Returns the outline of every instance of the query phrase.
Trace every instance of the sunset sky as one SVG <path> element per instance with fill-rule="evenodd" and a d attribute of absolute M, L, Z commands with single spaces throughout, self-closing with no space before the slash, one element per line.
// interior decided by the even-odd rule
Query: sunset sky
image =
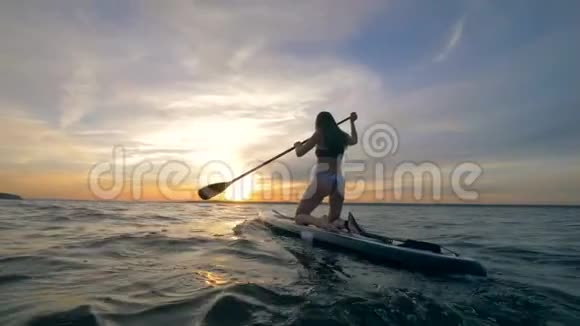
<path fill-rule="evenodd" d="M 23 1 L 0 2 L 0 192 L 16 193 L 28 198 L 100 199 L 89 188 L 89 173 L 96 164 L 112 163 L 114 147 L 125 149 L 123 187 L 114 199 L 163 200 L 196 199 L 196 189 L 220 178 L 209 176 L 221 163 L 229 165 L 233 176 L 291 146 L 312 133 L 316 113 L 325 109 L 341 120 L 354 110 L 360 115 L 357 123 L 360 135 L 377 123 L 386 123 L 397 130 L 397 152 L 380 158 L 369 157 L 361 144 L 348 150 L 346 164 L 366 164 L 366 171 L 347 173 L 348 191 L 355 192 L 355 181 L 365 182 L 364 192 L 348 199 L 354 201 L 414 202 L 410 192 L 395 201 L 392 173 L 403 162 L 430 162 L 441 168 L 443 185 L 441 202 L 461 202 L 450 188 L 450 171 L 463 162 L 476 163 L 484 172 L 470 188 L 479 192 L 478 203 L 580 204 L 580 20 L 580 1 L 498 0 L 419 1 L 407 0 L 213 1 Z M 307 183 L 314 154 L 298 159 L 291 153 L 280 162 L 261 171 L 266 177 L 273 171 L 290 171 L 291 183 L 257 179 L 257 188 L 238 187 L 221 199 L 265 199 L 256 193 L 275 185 L 271 200 L 295 200 Z M 185 184 L 173 187 L 171 196 L 159 188 L 159 172 L 169 164 L 188 167 Z M 135 166 L 142 166 L 144 178 L 133 179 Z M 385 168 L 380 183 L 375 174 L 376 166 Z M 110 176 L 101 181 L 104 188 L 112 183 Z"/>

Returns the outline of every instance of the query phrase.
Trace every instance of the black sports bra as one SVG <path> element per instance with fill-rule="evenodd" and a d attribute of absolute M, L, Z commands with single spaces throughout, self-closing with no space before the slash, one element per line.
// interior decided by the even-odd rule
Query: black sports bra
<path fill-rule="evenodd" d="M 315 151 L 315 155 L 318 157 L 332 158 L 336 158 L 343 154 L 343 152 L 339 152 L 333 151 L 329 149 L 323 148 L 317 148 Z"/>

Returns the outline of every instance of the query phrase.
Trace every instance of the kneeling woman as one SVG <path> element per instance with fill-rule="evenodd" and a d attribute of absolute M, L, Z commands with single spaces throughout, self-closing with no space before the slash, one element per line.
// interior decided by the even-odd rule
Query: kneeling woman
<path fill-rule="evenodd" d="M 296 142 L 294 146 L 297 156 L 301 157 L 314 148 L 317 159 L 317 163 L 314 175 L 300 202 L 296 211 L 295 222 L 302 225 L 315 225 L 325 229 L 334 231 L 345 228 L 351 232 L 358 233 L 362 231 L 350 214 L 347 221 L 341 220 L 340 215 L 343 207 L 345 182 L 341 172 L 341 160 L 347 146 L 356 144 L 358 140 L 355 124 L 357 113 L 351 113 L 350 118 L 351 135 L 346 134 L 339 128 L 332 115 L 328 112 L 320 112 L 316 118 L 315 131 L 311 137 L 305 142 Z M 323 199 L 329 196 L 329 212 L 327 216 L 319 218 L 310 215 L 315 208 L 320 205 Z"/>

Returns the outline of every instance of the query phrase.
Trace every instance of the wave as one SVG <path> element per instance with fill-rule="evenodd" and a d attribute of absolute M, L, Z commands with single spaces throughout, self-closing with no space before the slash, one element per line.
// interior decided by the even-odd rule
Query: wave
<path fill-rule="evenodd" d="M 580 258 L 577 250 L 568 249 L 568 253 L 563 253 L 563 251 L 555 251 L 548 247 L 542 250 L 530 249 L 512 246 L 495 246 L 491 247 L 485 247 L 480 249 L 482 253 L 495 255 L 499 255 L 513 259 L 522 260 L 532 263 L 542 265 L 552 265 L 575 266 L 580 266 Z"/>
<path fill-rule="evenodd" d="M 448 306 L 440 304 L 435 300 L 424 296 L 417 292 L 398 290 L 385 294 L 376 295 L 372 298 L 339 295 L 326 301 L 319 300 L 324 294 L 315 292 L 291 294 L 285 290 L 267 287 L 254 283 L 229 285 L 220 289 L 207 290 L 202 295 L 173 301 L 135 313 L 127 314 L 121 313 L 109 314 L 104 318 L 125 325 L 154 325 L 161 322 L 169 324 L 189 324 L 198 323 L 204 325 L 307 325 L 361 325 L 404 324 L 428 324 L 457 325 L 462 324 L 464 320 L 461 313 Z"/>
<path fill-rule="evenodd" d="M 53 205 L 41 206 L 37 206 L 33 209 L 42 211 L 47 210 L 57 210 L 66 209 L 66 207 L 54 204 Z"/>
<path fill-rule="evenodd" d="M 19 255 L 17 256 L 12 256 L 0 257 L 0 262 L 3 266 L 3 270 L 7 271 L 14 270 L 24 270 L 32 272 L 46 273 L 51 271 L 56 272 L 73 269 L 85 269 L 86 265 L 77 261 L 76 259 L 46 255 Z"/>
<path fill-rule="evenodd" d="M 100 324 L 137 325 L 189 325 L 194 324 L 211 325 L 332 325 L 428 325 L 497 324 L 515 325 L 572 324 L 579 319 L 573 314 L 554 316 L 558 303 L 573 311 L 579 307 L 562 301 L 552 304 L 544 297 L 527 288 L 520 294 L 509 290 L 516 285 L 491 281 L 485 283 L 466 300 L 441 301 L 439 297 L 429 296 L 423 293 L 425 289 L 391 288 L 378 292 L 356 295 L 335 291 L 329 296 L 327 287 L 316 287 L 288 293 L 291 288 L 267 286 L 255 283 L 236 284 L 220 287 L 210 287 L 179 297 L 157 297 L 155 302 L 144 303 L 131 300 L 102 297 L 93 305 L 85 304 L 72 309 L 35 316 L 29 320 L 28 325 L 96 325 Z"/>
<path fill-rule="evenodd" d="M 195 295 L 160 304 L 154 307 L 131 313 L 108 313 L 103 315 L 104 319 L 124 325 L 156 325 L 160 324 L 179 325 L 191 324 L 198 322 L 204 325 L 231 325 L 254 324 L 261 320 L 265 325 L 289 319 L 281 311 L 284 307 L 293 309 L 307 300 L 303 296 L 283 293 L 252 283 L 238 284 L 214 288 L 209 288 L 199 291 Z M 278 317 L 262 320 L 265 316 Z"/>
<path fill-rule="evenodd" d="M 480 249 L 483 252 L 497 254 L 501 254 L 510 257 L 521 259 L 531 259 L 539 257 L 545 254 L 545 253 L 537 250 L 527 249 L 519 247 L 511 246 L 491 246 Z"/>
<path fill-rule="evenodd" d="M 159 214 L 145 214 L 138 217 L 141 219 L 149 219 L 163 221 L 182 221 L 182 219 L 178 217 L 172 216 L 163 215 Z"/>
<path fill-rule="evenodd" d="M 57 215 L 52 215 L 54 216 L 50 216 L 50 220 L 48 221 L 55 222 L 69 222 L 73 220 L 71 217 L 67 216 Z"/>
<path fill-rule="evenodd" d="M 219 249 L 212 250 L 206 253 L 208 255 L 224 255 L 233 256 L 239 259 L 246 260 L 251 260 L 258 261 L 263 264 L 288 264 L 288 260 L 274 255 L 265 253 L 260 251 L 250 251 L 246 249 L 236 248 L 217 248 Z"/>
<path fill-rule="evenodd" d="M 27 275 L 19 274 L 9 274 L 5 275 L 0 275 L 0 285 L 8 284 L 31 279 L 32 277 Z"/>
<path fill-rule="evenodd" d="M 374 264 L 362 258 L 306 245 L 300 239 L 280 238 L 248 222 L 236 228 L 239 232 L 220 237 L 211 234 L 254 215 L 261 208 L 253 205 L 174 204 L 38 201 L 11 205 L 0 214 L 0 288 L 5 292 L 0 301 L 0 324 L 65 325 L 181 325 L 185 324 L 222 325 L 256 324 L 261 325 L 329 324 L 334 325 L 405 324 L 439 324 L 580 325 L 580 295 L 578 291 L 576 273 L 580 265 L 580 249 L 574 240 L 575 215 L 564 218 L 561 225 L 534 219 L 527 224 L 528 241 L 522 238 L 514 239 L 512 229 L 497 228 L 497 223 L 455 224 L 453 233 L 438 223 L 441 230 L 424 231 L 428 235 L 442 234 L 437 239 L 443 244 L 480 260 L 491 271 L 487 279 L 438 277 L 406 271 L 390 265 Z M 389 208 L 389 220 L 385 219 L 384 206 L 378 208 L 359 206 L 361 219 L 375 223 L 377 231 L 414 233 L 404 226 L 417 228 L 427 220 L 422 217 L 441 209 L 430 207 Z M 479 209 L 469 208 L 473 214 L 453 213 L 454 207 L 438 213 L 441 217 L 480 216 Z M 488 210 L 501 221 L 510 219 L 492 210 Z"/>
<path fill-rule="evenodd" d="M 61 325 L 84 325 L 88 326 L 95 325 L 99 325 L 99 323 L 96 314 L 91 311 L 91 307 L 87 305 L 82 305 L 70 310 L 55 312 L 48 314 L 35 317 L 28 321 L 28 326 L 38 326 Z"/>
<path fill-rule="evenodd" d="M 101 209 L 96 209 L 85 207 L 77 207 L 70 209 L 70 211 L 67 216 L 75 219 L 78 218 L 96 218 L 111 217 L 112 215 L 107 213 L 105 210 Z"/>
<path fill-rule="evenodd" d="M 129 233 L 114 235 L 102 238 L 90 240 L 86 240 L 66 245 L 67 249 L 102 249 L 110 247 L 129 248 L 140 248 L 153 249 L 162 251 L 179 249 L 183 250 L 217 241 L 219 240 L 206 237 L 198 237 L 176 238 L 171 237 L 158 233 Z"/>

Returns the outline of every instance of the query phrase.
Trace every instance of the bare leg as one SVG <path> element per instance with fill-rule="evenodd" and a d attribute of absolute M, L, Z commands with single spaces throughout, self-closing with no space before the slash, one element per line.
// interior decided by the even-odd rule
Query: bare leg
<path fill-rule="evenodd" d="M 324 197 L 314 197 L 309 199 L 303 199 L 299 205 L 296 213 L 295 220 L 296 223 L 302 225 L 313 225 L 326 230 L 331 231 L 339 231 L 339 227 L 333 224 L 328 222 L 328 218 L 326 216 L 320 217 L 315 217 L 309 214 L 315 207 L 319 205 L 323 198 Z"/>
<path fill-rule="evenodd" d="M 344 201 L 344 197 L 340 191 L 336 191 L 330 195 L 329 200 L 329 223 L 334 223 L 339 220 L 340 216 L 343 206 Z"/>
<path fill-rule="evenodd" d="M 295 222 L 300 225 L 313 225 L 323 229 L 326 229 L 335 230 L 335 228 L 327 223 L 325 219 L 312 216 L 308 214 L 298 214 L 295 218 Z"/>
<path fill-rule="evenodd" d="M 347 222 L 347 221 L 344 220 L 340 218 L 338 218 L 332 222 L 332 225 L 336 227 L 337 229 L 345 231 L 347 231 L 349 230 L 345 227 Z"/>
<path fill-rule="evenodd" d="M 295 215 L 295 223 L 303 225 L 314 225 L 319 227 L 323 227 L 323 220 L 310 215 L 313 210 L 321 203 L 324 197 L 316 193 L 314 195 L 308 198 L 303 198 L 300 202 L 297 208 Z"/>
<path fill-rule="evenodd" d="M 318 218 L 310 215 L 312 212 L 332 190 L 332 184 L 325 178 L 319 175 L 316 178 L 306 191 L 305 195 L 298 205 L 295 216 L 295 221 L 297 224 L 312 225 L 329 230 L 338 231 L 337 227 L 330 223 L 328 218 Z M 313 194 L 313 189 L 315 190 Z"/>

